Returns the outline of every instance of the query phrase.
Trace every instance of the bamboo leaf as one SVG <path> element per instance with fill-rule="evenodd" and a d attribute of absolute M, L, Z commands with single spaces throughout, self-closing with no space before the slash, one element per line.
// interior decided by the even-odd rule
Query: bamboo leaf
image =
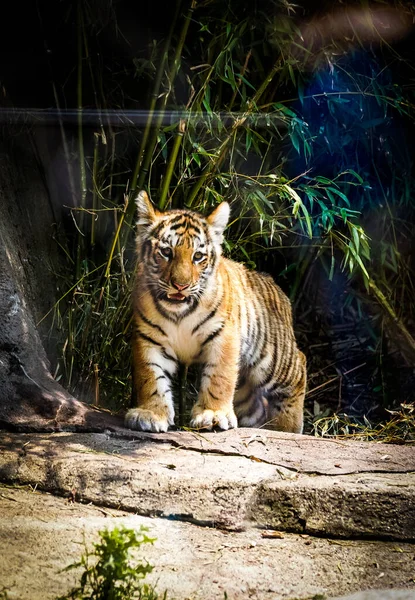
<path fill-rule="evenodd" d="M 329 275 L 328 277 L 331 282 L 333 279 L 335 264 L 335 257 L 333 253 L 331 256 L 331 263 Z"/>
<path fill-rule="evenodd" d="M 357 255 L 359 253 L 360 243 L 360 238 L 359 233 L 356 227 L 354 227 L 351 223 L 351 229 L 353 237 L 353 239 Z"/>
<path fill-rule="evenodd" d="M 345 194 L 336 188 L 332 186 L 331 186 L 326 189 L 340 197 L 347 205 L 348 206 L 350 207 L 350 203 L 349 200 Z"/>

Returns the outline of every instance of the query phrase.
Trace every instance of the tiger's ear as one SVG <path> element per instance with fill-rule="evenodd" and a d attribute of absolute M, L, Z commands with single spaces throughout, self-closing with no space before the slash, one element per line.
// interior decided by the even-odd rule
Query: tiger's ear
<path fill-rule="evenodd" d="M 153 207 L 153 205 L 150 200 L 147 193 L 142 189 L 138 194 L 135 201 L 137 208 L 138 216 L 137 227 L 146 227 L 152 224 L 157 220 L 160 215 L 159 211 Z"/>
<path fill-rule="evenodd" d="M 214 209 L 212 213 L 206 218 L 207 222 L 212 229 L 217 242 L 221 244 L 223 237 L 223 233 L 227 225 L 229 219 L 230 213 L 230 205 L 226 202 L 222 202 L 218 207 Z"/>

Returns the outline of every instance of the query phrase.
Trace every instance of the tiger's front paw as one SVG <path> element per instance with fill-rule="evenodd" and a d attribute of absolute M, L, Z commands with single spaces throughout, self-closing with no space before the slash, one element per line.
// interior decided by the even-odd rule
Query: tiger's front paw
<path fill-rule="evenodd" d="M 223 430 L 229 430 L 227 429 L 237 428 L 238 425 L 236 416 L 232 408 L 228 411 L 204 409 L 195 406 L 192 411 L 192 418 L 190 422 L 190 427 L 198 429 L 206 429 L 210 430 L 216 426 Z"/>
<path fill-rule="evenodd" d="M 174 423 L 173 418 L 169 419 L 167 415 L 157 414 L 150 410 L 146 409 L 135 408 L 130 410 L 126 413 L 124 422 L 126 427 L 136 430 L 154 432 L 167 432 L 169 425 Z"/>

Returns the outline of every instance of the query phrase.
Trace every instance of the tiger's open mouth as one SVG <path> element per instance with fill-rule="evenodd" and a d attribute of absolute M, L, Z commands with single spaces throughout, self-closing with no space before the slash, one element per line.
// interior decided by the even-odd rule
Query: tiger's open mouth
<path fill-rule="evenodd" d="M 190 298 L 179 292 L 174 293 L 168 294 L 167 293 L 166 298 L 167 300 L 173 302 L 179 303 L 180 302 L 188 301 Z"/>

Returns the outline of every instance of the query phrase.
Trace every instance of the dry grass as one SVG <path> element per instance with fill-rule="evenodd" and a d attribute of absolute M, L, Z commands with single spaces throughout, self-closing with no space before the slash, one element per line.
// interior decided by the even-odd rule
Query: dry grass
<path fill-rule="evenodd" d="M 401 404 L 399 409 L 386 411 L 391 415 L 390 420 L 374 425 L 369 422 L 364 416 L 363 423 L 359 423 L 357 419 L 353 419 L 345 414 L 335 414 L 331 416 L 316 419 L 312 426 L 312 433 L 317 437 L 333 437 L 347 439 L 355 439 L 361 441 L 371 441 L 398 444 L 415 444 L 415 403 L 409 404 Z"/>

